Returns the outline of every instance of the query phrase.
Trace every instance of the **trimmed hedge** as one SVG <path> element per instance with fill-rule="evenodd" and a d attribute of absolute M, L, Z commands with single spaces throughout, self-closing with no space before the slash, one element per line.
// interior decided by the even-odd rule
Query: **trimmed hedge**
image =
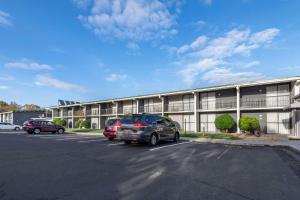
<path fill-rule="evenodd" d="M 66 126 L 67 122 L 66 124 L 66 120 L 58 118 L 54 118 L 56 119 L 53 119 L 53 122 L 58 125 L 65 126 Z"/>
<path fill-rule="evenodd" d="M 222 131 L 223 132 L 228 133 L 231 128 L 232 130 L 233 126 L 234 128 L 235 122 L 231 115 L 227 114 L 223 114 L 225 115 L 221 115 L 216 118 L 214 123 L 215 123 L 216 128 Z"/>
<path fill-rule="evenodd" d="M 245 132 L 248 132 L 253 134 L 255 130 L 259 130 L 260 129 L 260 125 L 259 121 L 256 117 L 250 116 L 244 116 L 240 118 L 239 125 L 240 129 Z"/>

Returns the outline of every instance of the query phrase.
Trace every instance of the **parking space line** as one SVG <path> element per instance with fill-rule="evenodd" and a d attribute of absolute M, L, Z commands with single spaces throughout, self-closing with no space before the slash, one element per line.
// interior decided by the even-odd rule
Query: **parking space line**
<path fill-rule="evenodd" d="M 229 149 L 226 149 L 222 152 L 221 152 L 217 158 L 218 159 L 219 159 L 229 151 Z"/>
<path fill-rule="evenodd" d="M 123 142 L 119 142 L 119 143 L 108 144 L 107 146 L 111 146 L 124 145 L 124 143 Z"/>
<path fill-rule="evenodd" d="M 80 143 L 84 143 L 95 142 L 99 142 L 108 141 L 106 140 L 105 140 L 101 139 L 103 140 L 95 139 L 93 140 L 81 140 L 76 142 Z"/>
<path fill-rule="evenodd" d="M 153 151 L 165 148 L 169 147 L 178 146 L 179 145 L 191 143 L 193 141 L 186 141 L 188 142 L 183 142 L 174 144 L 168 145 L 163 146 L 150 149 L 149 150 L 149 151 Z"/>

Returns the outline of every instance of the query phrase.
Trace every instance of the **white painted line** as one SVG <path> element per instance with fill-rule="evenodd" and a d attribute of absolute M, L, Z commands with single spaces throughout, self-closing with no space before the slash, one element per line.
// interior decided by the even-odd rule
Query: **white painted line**
<path fill-rule="evenodd" d="M 193 141 L 188 141 L 186 142 L 178 143 L 170 145 L 167 145 L 155 148 L 149 149 L 149 151 L 153 151 L 165 148 L 174 146 L 178 146 L 179 145 L 191 143 Z"/>
<path fill-rule="evenodd" d="M 217 158 L 218 159 L 219 159 L 229 151 L 229 149 L 227 149 L 223 151 Z"/>
<path fill-rule="evenodd" d="M 81 143 L 97 142 L 101 142 L 106 141 L 108 140 L 103 140 L 96 139 L 92 140 L 81 140 L 76 142 Z"/>
<path fill-rule="evenodd" d="M 109 144 L 106 146 L 111 146 L 122 145 L 125 143 L 121 142 L 119 143 Z"/>

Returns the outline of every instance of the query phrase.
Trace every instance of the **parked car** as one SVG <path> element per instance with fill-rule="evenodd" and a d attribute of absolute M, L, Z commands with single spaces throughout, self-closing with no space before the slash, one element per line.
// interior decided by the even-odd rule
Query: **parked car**
<path fill-rule="evenodd" d="M 65 128 L 63 126 L 59 125 L 56 124 L 51 121 L 45 120 L 29 120 L 25 122 L 24 122 L 23 126 L 23 130 L 27 131 L 28 134 L 38 134 L 42 132 L 48 132 L 57 133 L 61 134 L 65 132 Z"/>
<path fill-rule="evenodd" d="M 9 123 L 4 122 L 0 122 L 0 129 L 11 130 L 16 130 L 17 131 L 22 129 L 22 126 L 16 125 Z"/>
<path fill-rule="evenodd" d="M 115 118 L 111 119 L 109 119 L 106 121 L 105 128 L 103 134 L 106 137 L 110 140 L 114 140 L 117 136 L 117 131 L 118 127 L 120 124 L 119 119 Z"/>
<path fill-rule="evenodd" d="M 179 140 L 180 135 L 179 134 L 179 129 L 176 127 L 174 122 L 168 118 L 150 114 L 133 114 L 135 115 L 125 116 L 120 120 L 118 131 L 119 138 L 129 145 L 133 141 L 142 142 L 146 142 L 153 146 L 157 145 L 158 142 L 164 140 L 171 140 L 175 142 Z"/>

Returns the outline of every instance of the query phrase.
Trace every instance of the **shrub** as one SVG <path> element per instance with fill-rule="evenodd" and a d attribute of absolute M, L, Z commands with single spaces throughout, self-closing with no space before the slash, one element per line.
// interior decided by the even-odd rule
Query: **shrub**
<path fill-rule="evenodd" d="M 91 128 L 91 122 L 87 120 L 82 120 L 81 125 L 80 123 L 80 128 L 84 128 L 87 129 Z"/>
<path fill-rule="evenodd" d="M 78 119 L 75 123 L 75 128 L 81 128 L 81 122 L 84 120 L 82 119 Z"/>
<path fill-rule="evenodd" d="M 254 131 L 259 129 L 260 127 L 260 126 L 259 122 L 257 118 L 252 116 L 245 116 L 241 117 L 239 122 L 239 126 L 242 131 L 247 132 L 254 133 Z"/>
<path fill-rule="evenodd" d="M 229 133 L 227 132 L 234 127 L 235 123 L 234 119 L 228 114 L 223 114 L 225 115 L 221 115 L 216 118 L 214 123 L 215 123 L 216 128 L 222 131 L 223 132 Z"/>
<path fill-rule="evenodd" d="M 53 119 L 53 122 L 58 125 L 65 126 L 66 126 L 66 120 L 58 118 L 54 118 L 56 119 Z"/>

